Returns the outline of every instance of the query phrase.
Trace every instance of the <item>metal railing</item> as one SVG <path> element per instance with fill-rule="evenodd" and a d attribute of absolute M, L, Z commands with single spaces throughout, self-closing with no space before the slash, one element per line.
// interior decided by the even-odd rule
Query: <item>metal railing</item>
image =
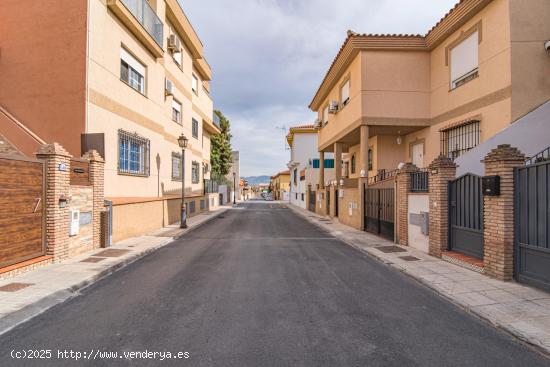
<path fill-rule="evenodd" d="M 121 0 L 122 3 L 133 15 L 160 47 L 163 47 L 163 24 L 147 0 Z"/>
<path fill-rule="evenodd" d="M 424 171 L 411 172 L 410 174 L 411 178 L 411 192 L 428 192 L 429 190 L 429 186 L 428 171 L 424 170 Z"/>
<path fill-rule="evenodd" d="M 526 165 L 530 165 L 550 160 L 550 147 L 546 148 L 540 152 L 529 158 L 525 160 Z"/>
<path fill-rule="evenodd" d="M 207 194 L 214 193 L 218 193 L 218 182 L 209 179 L 205 179 L 204 182 L 204 193 Z"/>
<path fill-rule="evenodd" d="M 384 170 L 379 170 L 379 172 L 374 176 L 369 177 L 368 180 L 368 184 L 370 185 L 383 181 L 387 180 L 391 178 L 395 177 L 399 170 L 395 168 L 395 170 L 388 171 Z"/>

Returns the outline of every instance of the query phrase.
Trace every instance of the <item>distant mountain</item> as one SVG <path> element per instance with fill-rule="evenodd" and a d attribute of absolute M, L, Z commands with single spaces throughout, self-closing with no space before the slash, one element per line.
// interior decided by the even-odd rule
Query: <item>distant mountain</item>
<path fill-rule="evenodd" d="M 244 177 L 245 180 L 249 182 L 248 183 L 249 185 L 268 184 L 270 181 L 270 176 L 250 176 L 248 177 Z"/>

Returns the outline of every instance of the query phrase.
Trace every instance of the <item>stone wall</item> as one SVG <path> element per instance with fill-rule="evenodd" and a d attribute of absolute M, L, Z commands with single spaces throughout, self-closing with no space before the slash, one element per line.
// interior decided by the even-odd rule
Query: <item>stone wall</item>
<path fill-rule="evenodd" d="M 94 249 L 93 238 L 93 188 L 90 186 L 70 186 L 69 191 L 69 217 L 71 211 L 76 210 L 79 212 L 79 232 L 77 235 L 69 236 L 68 249 L 68 257 L 73 257 L 80 254 Z"/>

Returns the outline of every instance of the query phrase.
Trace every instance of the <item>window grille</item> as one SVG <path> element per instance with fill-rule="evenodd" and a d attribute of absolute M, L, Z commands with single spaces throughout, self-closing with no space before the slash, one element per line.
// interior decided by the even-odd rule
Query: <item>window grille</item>
<path fill-rule="evenodd" d="M 199 170 L 200 172 L 200 166 L 198 162 L 193 162 L 192 165 L 192 183 L 194 184 L 198 184 L 200 180 L 200 175 Z"/>
<path fill-rule="evenodd" d="M 177 181 L 181 181 L 182 173 L 182 167 L 181 163 L 182 159 L 181 154 L 177 153 L 172 153 L 172 179 Z"/>
<path fill-rule="evenodd" d="M 198 122 L 197 120 L 193 118 L 192 121 L 192 135 L 193 137 L 198 139 L 199 131 Z"/>
<path fill-rule="evenodd" d="M 150 156 L 150 144 L 149 140 L 138 135 L 119 130 L 118 134 L 119 152 L 118 169 L 119 174 L 127 174 L 141 176 L 149 176 Z"/>
<path fill-rule="evenodd" d="M 441 153 L 453 160 L 477 146 L 480 141 L 480 121 L 474 120 L 465 124 L 444 130 L 441 131 Z"/>

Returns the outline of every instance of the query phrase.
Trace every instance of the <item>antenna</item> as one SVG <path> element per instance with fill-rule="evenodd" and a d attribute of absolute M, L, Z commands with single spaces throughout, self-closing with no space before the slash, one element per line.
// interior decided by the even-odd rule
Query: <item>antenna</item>
<path fill-rule="evenodd" d="M 276 127 L 275 128 L 275 129 L 280 130 L 282 130 L 284 134 L 284 149 L 286 150 L 290 150 L 290 146 L 289 148 L 286 138 L 287 132 L 286 126 L 284 125 Z"/>

